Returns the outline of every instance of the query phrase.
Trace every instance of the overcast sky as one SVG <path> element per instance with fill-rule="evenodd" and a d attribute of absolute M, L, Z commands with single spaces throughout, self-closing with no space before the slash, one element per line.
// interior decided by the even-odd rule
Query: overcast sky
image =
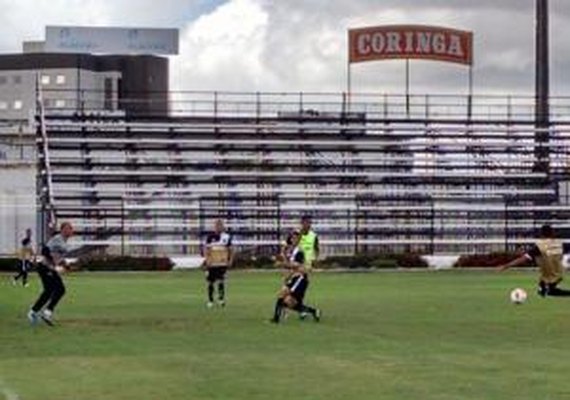
<path fill-rule="evenodd" d="M 0 53 L 20 52 L 22 40 L 43 39 L 45 25 L 77 25 L 159 27 L 175 27 L 180 29 L 180 55 L 171 57 L 171 88 L 176 89 L 267 91 L 342 91 L 346 88 L 347 28 L 400 23 L 439 25 L 474 31 L 475 48 L 474 65 L 475 93 L 532 93 L 534 89 L 534 0 L 194 0 L 0 0 Z M 551 16 L 551 82 L 553 95 L 570 95 L 570 0 L 550 0 Z M 462 66 L 425 61 L 413 61 L 411 67 L 412 93 L 466 93 L 468 70 Z M 381 61 L 353 65 L 353 87 L 354 91 L 400 93 L 404 91 L 404 65 L 402 61 Z"/>

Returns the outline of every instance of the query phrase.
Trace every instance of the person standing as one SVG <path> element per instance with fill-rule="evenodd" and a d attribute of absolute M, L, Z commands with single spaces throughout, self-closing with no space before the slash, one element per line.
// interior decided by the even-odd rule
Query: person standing
<path fill-rule="evenodd" d="M 312 217 L 309 215 L 303 215 L 301 219 L 301 225 L 299 247 L 302 251 L 304 255 L 304 270 L 308 278 L 311 273 L 313 268 L 318 260 L 320 251 L 319 246 L 319 239 L 317 233 L 312 228 Z M 299 316 L 302 319 L 306 318 L 307 314 L 306 312 L 300 312 Z"/>
<path fill-rule="evenodd" d="M 18 274 L 13 277 L 13 284 L 15 285 L 20 278 L 22 279 L 22 285 L 27 288 L 28 284 L 28 274 L 32 267 L 33 263 L 35 260 L 35 252 L 32 245 L 31 236 L 31 231 L 29 228 L 26 232 L 26 237 L 21 241 L 21 246 L 18 252 L 18 256 L 19 260 L 18 265 L 19 270 Z"/>
<path fill-rule="evenodd" d="M 207 291 L 208 298 L 207 307 L 210 308 L 214 306 L 214 298 L 215 286 L 217 282 L 218 303 L 221 307 L 225 307 L 225 278 L 228 267 L 230 267 L 233 261 L 232 237 L 225 229 L 223 221 L 219 219 L 214 223 L 214 231 L 207 236 L 205 246 L 204 256 L 205 258 L 204 265 L 206 269 Z"/>
<path fill-rule="evenodd" d="M 310 215 L 303 215 L 301 221 L 301 235 L 299 243 L 299 246 L 303 252 L 305 257 L 304 267 L 307 272 L 310 272 L 315 265 L 318 260 L 320 251 L 319 248 L 319 239 L 317 234 L 312 228 L 312 219 Z"/>
<path fill-rule="evenodd" d="M 541 227 L 539 235 L 540 237 L 527 251 L 516 259 L 504 265 L 497 267 L 501 271 L 532 261 L 539 267 L 539 271 L 538 294 L 543 297 L 549 296 L 556 297 L 570 297 L 570 290 L 557 287 L 563 278 L 563 267 L 562 263 L 563 249 L 562 241 L 556 238 L 554 229 L 550 225 L 546 224 Z"/>
<path fill-rule="evenodd" d="M 41 254 L 43 257 L 42 261 L 38 264 L 37 270 L 42 282 L 43 290 L 37 300 L 28 312 L 27 316 L 30 323 L 34 326 L 40 318 L 47 324 L 53 326 L 53 314 L 57 305 L 66 292 L 65 286 L 60 274 L 65 271 L 66 266 L 64 257 L 69 253 L 68 240 L 74 233 L 72 224 L 68 222 L 63 222 L 60 227 L 60 233 L 53 236 L 42 248 Z"/>

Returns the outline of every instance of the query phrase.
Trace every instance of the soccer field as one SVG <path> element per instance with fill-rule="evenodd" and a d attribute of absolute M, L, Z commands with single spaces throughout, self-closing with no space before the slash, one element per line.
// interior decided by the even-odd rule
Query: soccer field
<path fill-rule="evenodd" d="M 3 275 L 0 287 L 0 398 L 28 400 L 190 399 L 194 400 L 387 399 L 561 399 L 570 397 L 569 343 L 570 325 L 570 299 L 543 299 L 534 294 L 534 272 L 395 272 L 348 274 L 322 273 L 315 276 L 306 301 L 324 309 L 322 322 L 302 321 L 292 314 L 279 326 L 268 323 L 280 277 L 277 273 L 231 272 L 227 308 L 206 309 L 203 276 L 200 272 L 77 274 L 66 277 L 68 292 L 56 316 L 60 325 L 29 327 L 24 315 L 39 291 L 39 283 L 35 275 L 29 288 L 12 287 Z M 529 302 L 519 307 L 508 301 L 509 290 L 520 285 L 530 293 Z"/>

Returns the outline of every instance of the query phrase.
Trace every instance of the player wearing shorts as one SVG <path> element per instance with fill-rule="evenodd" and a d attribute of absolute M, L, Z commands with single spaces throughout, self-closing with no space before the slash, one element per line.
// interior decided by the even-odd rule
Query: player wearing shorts
<path fill-rule="evenodd" d="M 563 243 L 557 238 L 553 229 L 550 225 L 546 224 L 540 228 L 540 238 L 526 252 L 516 259 L 507 264 L 500 266 L 499 270 L 503 270 L 523 264 L 529 261 L 534 261 L 539 268 L 538 294 L 543 297 L 547 296 L 560 297 L 570 297 L 570 290 L 564 289 L 557 287 L 563 278 L 563 267 L 562 263 L 563 249 Z"/>
<path fill-rule="evenodd" d="M 28 285 L 28 274 L 32 267 L 35 257 L 35 253 L 31 241 L 31 237 L 27 236 L 22 240 L 20 248 L 18 254 L 19 257 L 18 266 L 19 271 L 17 275 L 13 277 L 13 283 L 16 284 L 19 279 L 22 279 L 22 285 L 26 288 Z"/>
<path fill-rule="evenodd" d="M 319 309 L 304 304 L 304 299 L 306 291 L 309 285 L 309 278 L 305 268 L 305 259 L 304 252 L 299 246 L 300 235 L 298 231 L 294 231 L 288 239 L 287 245 L 282 255 L 282 259 L 287 271 L 285 282 L 278 295 L 275 306 L 273 315 L 271 322 L 276 323 L 280 322 L 285 309 L 290 309 L 302 313 L 306 313 L 312 315 L 315 321 L 320 321 L 321 313 Z"/>
<path fill-rule="evenodd" d="M 222 220 L 216 220 L 214 227 L 214 232 L 210 233 L 206 239 L 204 257 L 205 257 L 204 266 L 206 270 L 207 290 L 208 300 L 207 305 L 208 309 L 214 306 L 214 295 L 216 282 L 218 293 L 218 304 L 223 307 L 225 306 L 225 278 L 228 267 L 231 266 L 233 260 L 232 239 L 231 235 L 226 231 Z"/>

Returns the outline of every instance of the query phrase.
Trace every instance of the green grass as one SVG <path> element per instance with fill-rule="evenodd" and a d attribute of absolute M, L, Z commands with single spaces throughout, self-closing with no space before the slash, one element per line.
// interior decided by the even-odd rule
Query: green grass
<path fill-rule="evenodd" d="M 349 274 L 319 274 L 314 277 L 307 301 L 323 307 L 323 322 L 301 321 L 292 315 L 279 327 L 268 323 L 280 277 L 273 273 L 231 272 L 228 291 L 228 308 L 208 310 L 204 307 L 204 281 L 201 273 L 77 274 L 66 277 L 68 293 L 56 315 L 60 324 L 53 329 L 44 325 L 29 327 L 24 314 L 40 288 L 35 275 L 30 288 L 12 287 L 4 276 L 0 277 L 0 381 L 0 399 L 9 389 L 23 400 L 193 399 L 265 400 L 458 399 L 561 399 L 570 397 L 570 335 L 570 299 L 540 299 L 533 293 L 534 273 L 524 273 L 462 272 L 436 272 Z M 519 286 L 528 290 L 531 298 L 524 306 L 514 306 L 508 300 L 509 289 Z"/>

